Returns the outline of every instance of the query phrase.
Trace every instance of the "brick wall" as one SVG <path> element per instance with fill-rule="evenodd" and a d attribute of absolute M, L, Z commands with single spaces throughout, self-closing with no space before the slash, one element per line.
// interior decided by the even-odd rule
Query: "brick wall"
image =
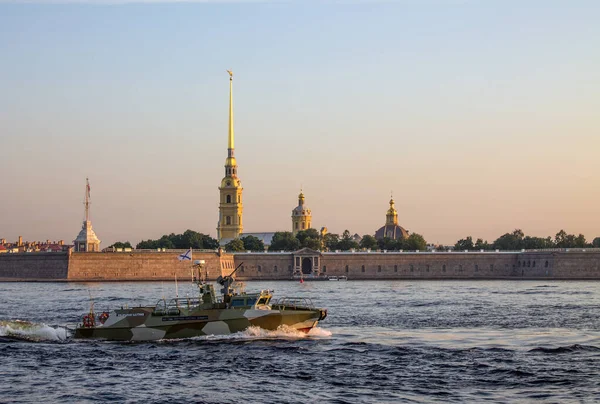
<path fill-rule="evenodd" d="M 68 271 L 68 262 L 69 258 L 67 253 L 59 252 L 50 253 L 42 252 L 34 253 L 6 253 L 0 254 L 0 281 L 4 281 L 11 280 L 15 281 L 22 280 L 66 280 Z"/>
<path fill-rule="evenodd" d="M 191 261 L 180 261 L 176 258 L 179 253 L 171 251 L 164 252 L 111 252 L 107 253 L 83 252 L 73 252 L 70 258 L 68 279 L 72 281 L 81 280 L 109 281 L 120 280 L 174 280 L 176 275 L 178 280 L 191 279 Z M 209 279 L 213 280 L 221 275 L 221 269 L 226 262 L 233 261 L 226 253 L 220 256 L 216 253 L 193 253 L 193 260 L 205 260 Z"/>

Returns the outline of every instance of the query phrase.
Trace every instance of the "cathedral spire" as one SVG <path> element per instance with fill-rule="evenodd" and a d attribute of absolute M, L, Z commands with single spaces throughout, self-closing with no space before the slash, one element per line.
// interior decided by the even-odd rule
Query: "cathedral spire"
<path fill-rule="evenodd" d="M 225 176 L 222 180 L 219 189 L 220 193 L 219 218 L 217 229 L 217 238 L 221 241 L 227 241 L 239 237 L 243 230 L 243 220 L 242 216 L 243 212 L 242 195 L 243 188 L 237 175 L 237 162 L 234 153 L 234 126 L 232 85 L 233 75 L 232 70 L 227 70 L 230 77 L 229 122 L 228 125 L 228 152 L 225 164 Z"/>
<path fill-rule="evenodd" d="M 234 143 L 234 128 L 233 119 L 234 121 L 233 112 L 233 103 L 232 86 L 233 74 L 231 70 L 227 70 L 230 76 L 230 83 L 229 106 L 229 124 L 228 145 L 228 149 L 230 153 L 229 157 L 233 157 Z"/>

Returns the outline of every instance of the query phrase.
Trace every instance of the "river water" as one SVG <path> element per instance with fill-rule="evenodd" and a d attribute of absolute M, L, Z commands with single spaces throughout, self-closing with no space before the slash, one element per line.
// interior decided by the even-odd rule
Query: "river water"
<path fill-rule="evenodd" d="M 0 402 L 88 402 L 109 401 L 126 402 L 287 403 L 328 402 L 335 403 L 388 402 L 569 402 L 600 402 L 600 283 L 568 281 L 331 281 L 327 282 L 247 282 L 246 290 L 275 289 L 275 297 L 290 296 L 310 297 L 317 306 L 328 308 L 329 316 L 307 336 L 296 332 L 250 330 L 230 336 L 141 343 L 72 341 L 70 330 L 88 309 L 91 295 L 97 311 L 127 305 L 152 305 L 163 295 L 175 295 L 175 284 L 147 283 L 0 283 Z M 194 294 L 193 287 L 179 283 L 179 295 Z"/>

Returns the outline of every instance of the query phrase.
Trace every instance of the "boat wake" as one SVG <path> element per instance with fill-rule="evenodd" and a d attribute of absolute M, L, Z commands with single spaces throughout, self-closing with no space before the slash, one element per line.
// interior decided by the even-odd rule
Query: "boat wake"
<path fill-rule="evenodd" d="M 7 320 L 5 321 L 0 321 L 0 341 L 10 340 L 8 341 L 20 340 L 32 342 L 39 342 L 48 341 L 61 342 L 66 341 L 69 337 L 69 331 L 63 327 L 54 327 L 41 323 L 36 323 L 20 320 Z"/>
<path fill-rule="evenodd" d="M 317 327 L 313 328 L 307 333 L 300 331 L 284 325 L 275 330 L 268 330 L 255 326 L 251 326 L 243 331 L 226 335 L 210 335 L 187 338 L 175 339 L 166 339 L 159 341 L 163 343 L 169 343 L 185 341 L 219 342 L 234 341 L 271 340 L 290 340 L 330 338 L 333 332 Z"/>

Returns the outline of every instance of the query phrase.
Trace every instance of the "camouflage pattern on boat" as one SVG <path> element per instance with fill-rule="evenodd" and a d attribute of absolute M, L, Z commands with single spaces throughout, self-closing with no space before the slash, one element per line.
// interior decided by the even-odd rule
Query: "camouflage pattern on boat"
<path fill-rule="evenodd" d="M 209 335 L 222 335 L 245 331 L 248 327 L 255 326 L 267 330 L 275 330 L 281 327 L 287 327 L 301 331 L 308 332 L 327 316 L 326 309 L 315 308 L 308 298 L 284 298 L 272 303 L 272 291 L 265 290 L 255 293 L 236 292 L 232 286 L 234 281 L 233 274 L 220 278 L 216 281 L 222 285 L 222 297 L 216 298 L 214 285 L 196 281 L 200 292 L 198 298 L 188 298 L 160 299 L 155 306 L 122 308 L 96 315 L 92 310 L 83 317 L 83 322 L 75 330 L 74 338 L 134 341 L 186 338 Z"/>

